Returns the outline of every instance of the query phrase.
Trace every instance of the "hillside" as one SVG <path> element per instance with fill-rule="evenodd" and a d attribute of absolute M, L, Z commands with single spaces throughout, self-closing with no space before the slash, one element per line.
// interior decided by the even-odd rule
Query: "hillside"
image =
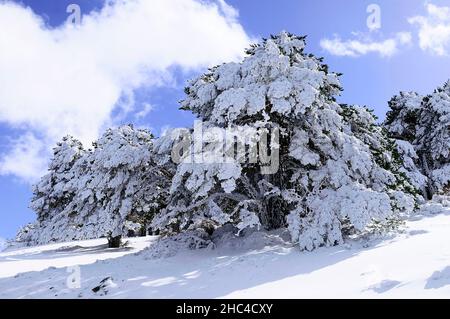
<path fill-rule="evenodd" d="M 283 240 L 279 233 L 253 233 L 244 240 L 238 239 L 223 241 L 214 249 L 184 250 L 172 256 L 170 249 L 157 250 L 157 237 L 145 237 L 130 239 L 128 248 L 108 249 L 104 239 L 55 244 L 28 248 L 10 248 L 0 254 L 0 298 L 217 298 L 310 298 L 314 297 L 363 298 L 450 298 L 450 242 L 447 237 L 450 232 L 450 209 L 434 204 L 430 204 L 406 222 L 400 233 L 376 239 L 353 241 L 337 247 L 317 249 L 313 252 L 300 252 L 298 248 Z M 81 289 L 68 289 L 66 282 L 74 269 L 65 267 L 80 265 Z"/>

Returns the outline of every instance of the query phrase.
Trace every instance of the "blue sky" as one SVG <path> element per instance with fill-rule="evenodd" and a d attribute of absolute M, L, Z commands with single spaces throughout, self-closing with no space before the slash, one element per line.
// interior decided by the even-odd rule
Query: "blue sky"
<path fill-rule="evenodd" d="M 236 58 L 248 41 L 284 30 L 307 36 L 307 51 L 324 57 L 331 70 L 343 73 L 342 82 L 344 89 L 340 102 L 364 105 L 372 107 L 380 118 L 384 117 L 390 97 L 402 90 L 413 90 L 426 94 L 450 78 L 450 8 L 446 1 L 402 0 L 332 0 L 232 0 L 216 2 L 217 10 L 210 10 L 206 3 L 190 6 L 192 0 L 175 0 L 189 5 L 188 9 L 179 10 L 167 1 L 148 1 L 135 11 L 124 5 L 105 14 L 103 0 L 22 0 L 17 2 L 23 6 L 11 8 L 8 2 L 0 2 L 0 35 L 14 34 L 15 38 L 0 40 L 0 60 L 0 69 L 10 71 L 0 78 L 0 237 L 12 237 L 20 226 L 34 219 L 34 213 L 27 208 L 31 193 L 30 186 L 45 166 L 52 143 L 65 133 L 77 134 L 85 141 L 91 140 L 109 125 L 130 123 L 151 128 L 157 136 L 167 127 L 192 126 L 193 116 L 178 109 L 177 101 L 183 98 L 183 88 L 185 81 L 199 74 L 209 65 Z M 83 27 L 73 31 L 65 23 L 67 18 L 66 7 L 72 3 L 79 4 L 83 17 Z M 366 10 L 369 4 L 378 4 L 381 17 L 380 29 L 370 30 L 366 21 L 370 14 Z M 130 27 L 120 21 L 122 11 L 127 11 Z M 165 14 L 173 19 L 181 23 L 165 23 Z M 28 16 L 22 7 L 30 7 L 34 14 Z M 18 16 L 8 21 L 1 20 L 3 11 L 4 17 Z M 25 35 L 29 37 L 21 42 L 14 40 Z M 80 76 L 71 69 L 82 69 Z M 66 92 L 67 83 L 75 88 Z M 159 12 L 152 17 L 149 9 Z M 29 65 L 23 61 L 35 61 Z M 95 113 L 95 121 L 89 116 Z M 91 11 L 104 13 L 95 15 Z"/>

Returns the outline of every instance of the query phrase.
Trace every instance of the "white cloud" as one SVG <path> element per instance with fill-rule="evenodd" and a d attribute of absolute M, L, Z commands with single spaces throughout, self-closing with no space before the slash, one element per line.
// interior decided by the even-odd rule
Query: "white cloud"
<path fill-rule="evenodd" d="M 1 158 L 0 163 L 0 175 L 13 175 L 24 180 L 37 180 L 46 169 L 47 163 L 45 155 L 43 152 L 46 148 L 45 142 L 37 138 L 31 133 L 27 133 L 12 142 L 12 150 Z"/>
<path fill-rule="evenodd" d="M 239 15 L 239 14 L 238 10 L 231 6 L 226 3 L 225 0 L 218 0 L 218 2 L 220 9 L 224 14 L 226 16 L 231 19 L 237 19 Z"/>
<path fill-rule="evenodd" d="M 418 33 L 419 39 L 419 45 L 422 50 L 427 51 L 439 56 L 445 56 L 450 54 L 450 7 L 440 7 L 430 3 L 426 3 L 427 16 L 416 16 L 408 19 L 408 22 L 414 25 L 418 25 L 419 29 Z"/>
<path fill-rule="evenodd" d="M 136 119 L 141 119 L 147 116 L 150 112 L 154 110 L 154 106 L 148 103 L 143 103 L 142 105 L 142 109 L 134 115 Z"/>
<path fill-rule="evenodd" d="M 343 40 L 338 36 L 336 36 L 332 39 L 322 39 L 320 42 L 321 47 L 332 55 L 341 56 L 357 57 L 371 53 L 376 53 L 383 57 L 389 57 L 399 52 L 399 47 L 410 44 L 412 39 L 411 34 L 407 32 L 399 32 L 394 37 L 384 40 L 377 41 L 372 39 L 372 35 L 364 35 L 360 33 L 353 33 L 356 39 L 348 40 Z"/>
<path fill-rule="evenodd" d="M 113 124 L 112 110 L 120 106 L 123 114 L 133 110 L 133 91 L 139 87 L 165 84 L 170 83 L 172 66 L 177 66 L 183 70 L 190 70 L 240 58 L 244 48 L 252 41 L 237 21 L 237 11 L 222 0 L 215 2 L 188 0 L 133 0 L 129 1 L 115 0 L 100 11 L 83 17 L 82 24 L 76 27 L 69 24 L 51 29 L 44 25 L 43 20 L 29 9 L 9 2 L 0 2 L 0 123 L 5 123 L 11 127 L 18 127 L 28 132 L 14 144 L 12 150 L 0 160 L 0 174 L 17 174 L 25 178 L 32 179 L 39 175 L 38 168 L 54 142 L 67 134 L 72 134 L 86 143 L 95 139 L 104 127 Z M 35 136 L 44 136 L 40 140 Z"/>

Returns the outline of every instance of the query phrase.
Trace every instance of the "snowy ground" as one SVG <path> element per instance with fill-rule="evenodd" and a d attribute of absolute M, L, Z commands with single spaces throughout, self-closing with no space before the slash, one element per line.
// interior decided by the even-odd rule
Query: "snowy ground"
<path fill-rule="evenodd" d="M 351 243 L 344 246 L 320 249 L 311 253 L 301 253 L 295 248 L 273 235 L 267 235 L 263 241 L 270 244 L 264 247 L 251 242 L 244 247 L 234 248 L 220 246 L 213 250 L 185 251 L 171 257 L 150 259 L 148 251 L 138 252 L 155 243 L 156 237 L 137 238 L 130 241 L 130 248 L 107 249 L 103 240 L 94 240 L 10 250 L 0 253 L 0 298 L 71 298 L 75 297 L 92 298 L 125 298 L 310 298 L 316 297 L 329 298 L 392 298 L 396 297 L 413 298 L 450 298 L 450 209 L 435 214 L 418 215 L 407 222 L 405 230 L 402 234 L 381 240 Z M 66 267 L 80 265 L 81 288 L 68 288 L 67 279 L 73 272 L 73 268 Z"/>

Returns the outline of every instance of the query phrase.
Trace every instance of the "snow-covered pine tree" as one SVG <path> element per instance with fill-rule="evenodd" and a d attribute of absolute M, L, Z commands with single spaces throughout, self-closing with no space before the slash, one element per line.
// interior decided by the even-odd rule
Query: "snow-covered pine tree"
<path fill-rule="evenodd" d="M 16 241 L 28 244 L 39 244 L 48 242 L 46 235 L 50 228 L 55 229 L 62 226 L 66 227 L 65 223 L 66 219 L 64 212 L 65 208 L 74 198 L 77 190 L 71 187 L 71 181 L 77 177 L 75 173 L 74 166 L 77 161 L 86 154 L 81 142 L 70 136 L 66 136 L 56 146 L 53 150 L 53 157 L 49 165 L 48 172 L 37 184 L 33 186 L 33 196 L 31 200 L 30 207 L 37 215 L 36 221 L 21 228 L 18 232 L 16 237 Z"/>
<path fill-rule="evenodd" d="M 364 107 L 339 105 L 335 98 L 341 90 L 338 74 L 330 72 L 321 59 L 304 52 L 305 38 L 283 32 L 251 47 L 247 52 L 248 56 L 241 63 L 226 63 L 211 69 L 208 73 L 191 82 L 185 91 L 187 95 L 181 108 L 192 112 L 202 120 L 207 128 L 225 128 L 237 132 L 237 136 L 246 136 L 245 132 L 252 132 L 254 139 L 245 142 L 247 158 L 254 149 L 253 141 L 259 139 L 262 131 L 279 132 L 279 141 L 271 144 L 271 154 L 279 154 L 279 168 L 272 174 L 263 174 L 265 164 L 228 157 L 230 149 L 225 145 L 225 162 L 196 163 L 191 160 L 198 155 L 195 150 L 179 165 L 171 187 L 170 206 L 153 219 L 153 227 L 167 233 L 202 229 L 209 233 L 221 225 L 232 224 L 240 231 L 247 228 L 261 226 L 267 229 L 287 227 L 293 240 L 303 249 L 311 250 L 317 247 L 342 243 L 344 236 L 362 232 L 375 223 L 387 225 L 401 213 L 411 212 L 414 207 L 414 189 L 400 170 L 401 166 L 393 141 L 389 140 L 383 130 L 375 124 L 375 117 Z"/>
<path fill-rule="evenodd" d="M 73 182 L 79 191 L 76 197 L 66 208 L 68 212 L 74 212 L 74 216 L 83 232 L 91 237 L 102 235 L 107 235 L 110 246 L 118 246 L 122 235 L 124 222 L 131 213 L 135 203 L 134 196 L 139 187 L 140 170 L 144 168 L 150 160 L 150 145 L 152 137 L 147 131 L 135 130 L 130 126 L 125 126 L 117 129 L 108 129 L 94 145 L 94 150 L 81 160 L 77 166 L 79 175 Z"/>
<path fill-rule="evenodd" d="M 400 94 L 393 97 L 388 103 L 390 110 L 387 114 L 384 125 L 388 130 L 391 137 L 407 141 L 412 143 L 416 137 L 416 130 L 422 107 L 423 96 L 420 95 L 415 92 L 400 92 Z"/>
<path fill-rule="evenodd" d="M 70 181 L 77 177 L 73 168 L 75 164 L 80 158 L 86 154 L 81 142 L 70 136 L 66 136 L 57 145 L 53 150 L 53 157 L 49 166 L 49 173 L 42 177 L 40 181 L 33 187 L 33 197 L 31 201 L 30 208 L 34 210 L 37 214 L 37 221 L 42 222 L 50 218 L 53 218 L 61 213 L 67 204 L 73 200 L 76 190 L 69 187 Z"/>
<path fill-rule="evenodd" d="M 142 234 L 146 232 L 147 225 L 155 213 L 165 207 L 168 191 L 174 170 L 170 165 L 158 165 L 159 158 L 166 155 L 159 152 L 153 153 L 153 136 L 145 130 L 136 130 L 131 126 L 123 126 L 116 129 L 110 129 L 95 143 L 93 150 L 83 151 L 80 143 L 68 138 L 58 145 L 49 168 L 50 172 L 38 184 L 34 190 L 34 195 L 31 205 L 38 215 L 38 220 L 29 233 L 31 243 L 38 244 L 59 241 L 107 237 L 110 246 L 119 246 L 121 236 L 127 234 L 126 225 L 140 223 Z"/>
<path fill-rule="evenodd" d="M 393 97 L 389 103 L 391 109 L 384 124 L 391 137 L 397 139 L 398 148 L 403 160 L 406 173 L 416 187 L 420 189 L 425 197 L 431 198 L 434 194 L 448 192 L 450 187 L 450 82 L 448 82 L 426 97 L 413 92 L 402 92 L 397 96 Z"/>
<path fill-rule="evenodd" d="M 423 107 L 418 124 L 417 134 L 415 142 L 419 156 L 422 160 L 422 164 L 426 172 L 429 172 L 429 178 L 432 180 L 431 193 L 450 192 L 450 80 L 442 86 L 438 88 L 431 94 L 425 97 L 423 101 Z"/>

